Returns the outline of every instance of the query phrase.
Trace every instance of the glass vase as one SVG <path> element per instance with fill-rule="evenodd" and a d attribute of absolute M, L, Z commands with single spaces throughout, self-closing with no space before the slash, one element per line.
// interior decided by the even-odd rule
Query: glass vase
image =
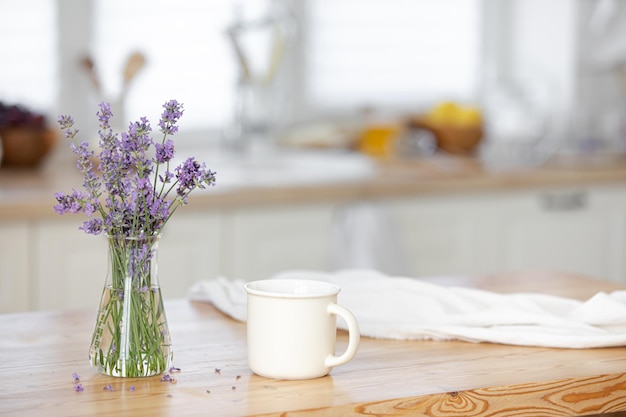
<path fill-rule="evenodd" d="M 104 374 L 119 377 L 142 377 L 160 374 L 169 369 L 172 357 L 171 340 L 157 274 L 158 269 L 157 254 L 160 236 L 136 238 L 108 236 L 108 269 L 90 349 L 90 359 L 92 366 Z"/>

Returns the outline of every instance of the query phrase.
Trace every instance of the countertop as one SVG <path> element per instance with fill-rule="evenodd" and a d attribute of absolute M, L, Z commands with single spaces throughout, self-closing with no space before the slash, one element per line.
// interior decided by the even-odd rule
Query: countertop
<path fill-rule="evenodd" d="M 348 364 L 334 368 L 328 376 L 312 380 L 286 381 L 267 379 L 253 374 L 247 366 L 245 334 L 245 324 L 228 318 L 206 303 L 175 300 L 165 303 L 174 349 L 174 365 L 181 370 L 171 374 L 174 382 L 161 382 L 161 376 L 130 379 L 106 377 L 90 367 L 87 352 L 95 320 L 95 310 L 88 309 L 23 313 L 0 315 L 0 415 L 62 417 L 112 415 L 139 416 L 333 416 L 394 415 L 429 416 L 558 416 L 593 415 L 626 410 L 626 348 L 558 349 L 449 341 L 406 341 L 363 338 L 356 356 Z M 536 272 L 435 281 L 441 285 L 458 285 L 502 292 L 538 291 L 585 300 L 597 292 L 625 289 L 624 285 L 568 274 Z M 79 375 L 84 391 L 74 391 L 73 372 Z M 339 352 L 346 343 L 346 332 L 339 332 Z"/>
<path fill-rule="evenodd" d="M 192 193 L 188 209 L 202 210 L 273 204 L 299 204 L 326 201 L 344 202 L 349 201 L 422 195 L 484 191 L 489 192 L 544 187 L 572 187 L 597 184 L 626 184 L 626 159 L 620 158 L 601 163 L 582 159 L 573 163 L 549 163 L 542 166 L 502 170 L 489 169 L 474 157 L 439 156 L 422 159 L 370 159 L 364 156 L 332 153 L 326 155 L 318 152 L 281 155 L 256 158 L 253 162 L 219 161 L 217 170 L 209 161 L 206 166 L 217 171 L 216 187 Z M 0 169 L 0 220 L 37 219 L 57 216 L 53 210 L 55 191 L 71 192 L 72 188 L 80 189 L 82 179 L 71 158 L 65 156 L 52 158 L 37 170 L 20 170 Z"/>

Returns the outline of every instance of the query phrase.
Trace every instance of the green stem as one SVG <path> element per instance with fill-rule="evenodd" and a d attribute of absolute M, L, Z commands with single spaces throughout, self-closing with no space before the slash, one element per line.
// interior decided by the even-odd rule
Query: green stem
<path fill-rule="evenodd" d="M 119 376 L 132 377 L 154 375 L 167 370 L 171 356 L 169 335 L 159 287 L 154 274 L 156 270 L 153 266 L 156 259 L 150 256 L 151 250 L 145 258 L 132 259 L 143 253 L 140 249 L 147 242 L 151 248 L 158 239 L 154 237 L 150 239 L 122 239 L 110 238 L 109 245 L 111 283 L 105 287 L 96 326 L 92 340 L 91 356 L 92 364 L 106 374 Z"/>

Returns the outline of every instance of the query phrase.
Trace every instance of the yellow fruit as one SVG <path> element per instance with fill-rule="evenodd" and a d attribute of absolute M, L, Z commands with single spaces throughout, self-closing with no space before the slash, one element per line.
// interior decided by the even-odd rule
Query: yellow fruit
<path fill-rule="evenodd" d="M 438 104 L 431 109 L 427 116 L 430 123 L 439 126 L 457 126 L 472 127 L 479 126 L 482 122 L 482 114 L 478 108 L 467 106 L 462 106 L 453 102 L 446 101 Z"/>
<path fill-rule="evenodd" d="M 387 125 L 376 125 L 370 126 L 363 132 L 360 140 L 358 143 L 359 150 L 371 156 L 387 156 L 392 153 L 395 139 L 400 135 L 400 128 L 396 125 L 391 124 Z"/>
<path fill-rule="evenodd" d="M 458 125 L 465 126 L 469 126 L 473 127 L 478 126 L 482 123 L 482 114 L 480 110 L 476 108 L 470 107 L 465 107 L 460 110 L 457 116 L 456 123 Z"/>
<path fill-rule="evenodd" d="M 459 106 L 452 102 L 443 102 L 438 104 L 431 110 L 429 114 L 429 118 L 433 123 L 438 124 L 453 124 L 457 117 L 457 114 L 459 110 Z"/>

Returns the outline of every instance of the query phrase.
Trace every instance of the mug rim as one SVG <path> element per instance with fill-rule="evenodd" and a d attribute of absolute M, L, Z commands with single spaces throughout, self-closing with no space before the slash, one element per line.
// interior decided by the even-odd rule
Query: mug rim
<path fill-rule="evenodd" d="M 275 279 L 267 279 L 251 281 L 244 284 L 245 291 L 249 294 L 266 297 L 279 298 L 290 298 L 294 299 L 313 298 L 319 298 L 337 295 L 341 291 L 341 287 L 336 284 L 330 282 L 313 279 L 291 278 L 277 278 Z M 294 292 L 295 288 L 299 285 L 305 284 L 312 284 L 316 287 L 310 292 Z M 257 286 L 271 285 L 274 289 L 259 288 Z M 284 289 L 281 292 L 280 288 Z"/>

